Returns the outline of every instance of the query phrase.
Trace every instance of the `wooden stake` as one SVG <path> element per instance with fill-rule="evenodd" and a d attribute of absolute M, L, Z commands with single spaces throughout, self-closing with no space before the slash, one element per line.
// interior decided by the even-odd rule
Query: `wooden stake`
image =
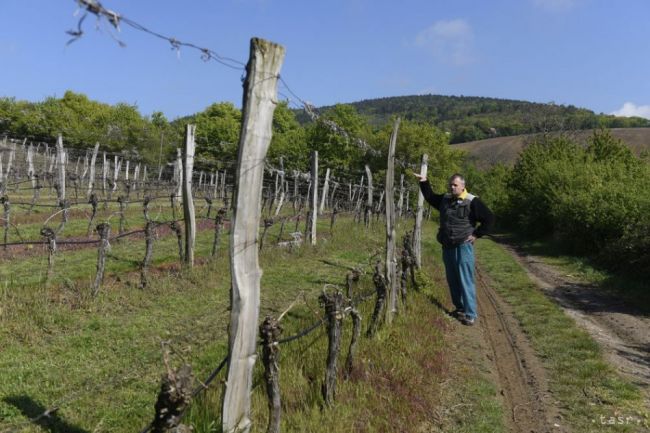
<path fill-rule="evenodd" d="M 311 181 L 312 183 L 310 199 L 310 212 L 309 229 L 307 236 L 312 246 L 316 245 L 317 241 L 317 229 L 318 197 L 318 151 L 313 151 L 311 161 Z"/>
<path fill-rule="evenodd" d="M 390 140 L 388 156 L 385 191 L 386 195 L 386 249 L 385 270 L 386 282 L 389 293 L 389 303 L 386 312 L 386 319 L 387 323 L 391 323 L 394 316 L 397 311 L 397 283 L 396 274 L 397 264 L 395 254 L 395 223 L 394 184 L 394 172 L 396 143 L 400 122 L 399 116 L 395 121 Z"/>
<path fill-rule="evenodd" d="M 95 148 L 94 146 L 93 153 L 91 158 L 90 167 L 90 172 L 88 181 L 87 186 L 88 186 L 87 193 L 87 197 L 90 197 L 94 187 L 95 175 L 95 167 L 96 159 L 99 147 L 99 143 L 96 143 Z M 87 156 L 86 161 L 87 163 Z M 85 177 L 85 171 L 84 174 Z"/>
<path fill-rule="evenodd" d="M 63 147 L 63 140 L 60 134 L 57 141 L 57 150 L 58 172 L 58 202 L 61 207 L 66 197 L 66 187 L 65 183 L 66 179 L 66 172 L 65 163 L 66 159 L 65 154 L 66 153 Z"/>
<path fill-rule="evenodd" d="M 371 216 L 374 190 L 373 185 L 372 173 L 369 166 L 366 163 L 365 168 L 367 178 L 368 186 L 367 190 L 368 190 L 365 210 L 364 215 L 364 223 L 366 227 L 369 227 Z"/>
<path fill-rule="evenodd" d="M 424 198 L 421 192 L 419 192 L 418 197 L 416 215 L 414 232 L 413 237 L 413 248 L 415 259 L 417 269 L 421 268 L 421 248 L 423 212 Z M 423 154 L 421 158 L 421 164 L 420 175 L 426 177 L 428 169 L 428 154 Z M 418 186 L 418 192 L 419 190 L 419 184 Z"/>
<path fill-rule="evenodd" d="M 324 211 L 325 206 L 328 195 L 329 188 L 330 168 L 327 168 L 324 183 L 322 190 L 319 212 L 322 215 Z"/>
<path fill-rule="evenodd" d="M 256 358 L 256 340 L 259 311 L 261 270 L 259 266 L 257 242 L 259 225 L 264 161 L 271 141 L 273 114 L 276 105 L 278 76 L 284 56 L 284 47 L 261 39 L 253 38 L 250 45 L 250 59 L 248 63 L 246 80 L 244 84 L 243 111 L 233 205 L 234 206 L 230 247 L 232 285 L 231 290 L 231 318 L 229 330 L 229 351 L 227 379 L 222 411 L 222 428 L 225 433 L 248 432 L 251 426 L 250 412 L 253 369 Z"/>
<path fill-rule="evenodd" d="M 183 178 L 183 191 L 182 189 L 185 230 L 185 253 L 184 257 L 186 266 L 193 267 L 194 261 L 194 248 L 196 232 L 195 210 L 192 195 L 192 177 L 195 146 L 195 134 L 196 126 L 187 124 L 186 127 L 186 136 L 184 149 Z"/>

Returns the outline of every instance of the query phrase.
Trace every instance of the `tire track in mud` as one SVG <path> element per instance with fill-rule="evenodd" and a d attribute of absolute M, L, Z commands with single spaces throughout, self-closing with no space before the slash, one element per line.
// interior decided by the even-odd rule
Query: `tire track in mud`
<path fill-rule="evenodd" d="M 489 348 L 487 356 L 493 363 L 503 400 L 504 412 L 509 431 L 515 433 L 532 433 L 565 432 L 569 431 L 563 424 L 559 409 L 554 405 L 554 401 L 549 390 L 546 372 L 509 307 L 492 288 L 492 282 L 477 264 L 477 294 L 480 317 L 477 323 Z"/>

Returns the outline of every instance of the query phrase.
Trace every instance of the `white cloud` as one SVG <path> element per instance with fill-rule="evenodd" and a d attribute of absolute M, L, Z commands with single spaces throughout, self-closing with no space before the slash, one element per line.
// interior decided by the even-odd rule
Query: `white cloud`
<path fill-rule="evenodd" d="M 574 8 L 580 0 L 533 0 L 534 4 L 538 7 L 547 11 L 552 12 L 565 12 L 570 10 Z"/>
<path fill-rule="evenodd" d="M 471 26 L 463 19 L 437 21 L 427 28 L 419 32 L 415 39 L 415 45 L 429 50 L 434 57 L 443 62 L 459 66 L 468 64 L 474 62 L 473 47 L 473 32 Z"/>
<path fill-rule="evenodd" d="M 637 106 L 634 102 L 626 102 L 620 109 L 610 113 L 618 116 L 629 117 L 635 116 L 650 119 L 650 105 L 641 105 Z"/>

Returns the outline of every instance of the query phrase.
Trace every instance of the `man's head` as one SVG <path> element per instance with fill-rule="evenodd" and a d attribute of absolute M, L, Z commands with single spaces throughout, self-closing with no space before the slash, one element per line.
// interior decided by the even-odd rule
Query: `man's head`
<path fill-rule="evenodd" d="M 459 197 L 465 189 L 465 180 L 463 176 L 457 173 L 449 177 L 448 186 L 448 192 L 455 197 Z"/>

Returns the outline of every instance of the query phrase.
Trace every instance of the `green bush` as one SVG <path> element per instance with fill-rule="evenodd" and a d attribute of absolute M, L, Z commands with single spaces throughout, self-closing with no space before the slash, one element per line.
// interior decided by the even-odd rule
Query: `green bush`
<path fill-rule="evenodd" d="M 495 212 L 501 223 L 504 219 L 523 234 L 536 238 L 553 238 L 568 252 L 590 256 L 610 268 L 650 276 L 650 241 L 647 234 L 650 230 L 650 165 L 646 159 L 636 157 L 623 142 L 612 137 L 608 130 L 595 131 L 586 148 L 567 137 L 543 137 L 525 148 L 512 170 L 496 167 L 477 177 L 485 201 Z"/>

